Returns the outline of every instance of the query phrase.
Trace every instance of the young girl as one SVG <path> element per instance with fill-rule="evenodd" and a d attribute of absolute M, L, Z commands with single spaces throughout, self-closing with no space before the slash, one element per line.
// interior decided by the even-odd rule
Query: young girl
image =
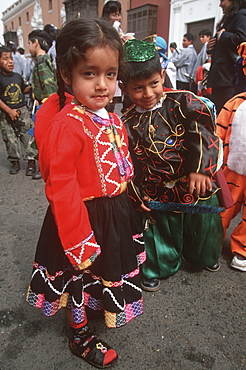
<path fill-rule="evenodd" d="M 127 134 L 122 123 L 116 114 L 108 114 L 105 107 L 114 95 L 116 80 L 120 63 L 122 59 L 122 43 L 116 30 L 103 20 L 76 19 L 65 25 L 59 33 L 56 44 L 58 76 L 58 93 L 50 97 L 43 105 L 36 116 L 35 136 L 39 152 L 40 169 L 46 184 L 46 194 L 50 204 L 43 225 L 36 252 L 33 273 L 26 300 L 33 306 L 42 308 L 44 315 L 53 316 L 61 307 L 65 307 L 72 335 L 70 342 L 70 348 L 73 353 L 96 367 L 103 368 L 110 366 L 117 359 L 117 353 L 108 345 L 95 337 L 88 329 L 86 311 L 91 315 L 97 311 L 104 312 L 106 326 L 111 327 L 120 327 L 143 312 L 142 294 L 140 286 L 139 266 L 145 259 L 142 236 L 128 197 L 125 190 L 133 174 L 133 168 L 128 151 Z M 64 90 L 67 84 L 74 95 L 73 101 Z"/>

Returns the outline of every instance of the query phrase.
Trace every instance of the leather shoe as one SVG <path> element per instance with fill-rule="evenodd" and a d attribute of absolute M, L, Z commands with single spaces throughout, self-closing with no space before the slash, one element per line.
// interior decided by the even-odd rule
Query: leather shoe
<path fill-rule="evenodd" d="M 37 180 L 38 179 L 42 179 L 42 176 L 39 169 L 38 168 L 37 172 L 36 172 L 32 175 L 32 179 Z"/>
<path fill-rule="evenodd" d="M 17 174 L 19 171 L 20 170 L 20 166 L 19 161 L 11 161 L 10 164 L 9 174 Z"/>
<path fill-rule="evenodd" d="M 212 266 L 209 266 L 205 267 L 205 269 L 211 272 L 215 272 L 219 270 L 220 268 L 220 264 L 221 263 L 217 262 Z"/>
<path fill-rule="evenodd" d="M 32 176 L 36 171 L 36 167 L 35 160 L 28 160 L 26 171 L 26 176 Z"/>
<path fill-rule="evenodd" d="M 160 280 L 157 278 L 148 279 L 146 278 L 142 278 L 141 283 L 141 285 L 143 289 L 144 290 L 153 292 L 158 290 L 160 286 Z"/>

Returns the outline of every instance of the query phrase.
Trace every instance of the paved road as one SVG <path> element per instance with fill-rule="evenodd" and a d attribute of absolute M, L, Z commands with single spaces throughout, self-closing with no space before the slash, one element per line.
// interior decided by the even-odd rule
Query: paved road
<path fill-rule="evenodd" d="M 185 261 L 180 271 L 174 276 L 162 281 L 160 290 L 155 293 L 144 292 L 145 306 L 145 314 L 120 329 L 107 329 L 101 321 L 94 321 L 90 324 L 100 337 L 112 344 L 119 353 L 120 357 L 115 369 L 194 370 L 206 369 L 221 370 L 246 370 L 246 348 L 245 344 L 246 334 L 246 305 L 245 282 L 246 274 L 232 270 L 229 266 L 231 256 L 229 241 L 225 240 L 221 261 L 221 268 L 217 273 L 191 270 Z M 49 370 L 92 369 L 92 367 L 70 353 L 67 344 L 67 335 L 68 331 L 62 310 L 52 318 L 43 317 L 40 310 L 29 306 L 25 301 L 26 290 L 29 282 L 36 245 L 47 204 L 44 194 L 44 184 L 42 180 L 33 180 L 25 175 L 25 162 L 21 161 L 21 172 L 17 175 L 9 175 L 4 145 L 1 139 L 0 142 L 0 266 L 0 370 Z"/>

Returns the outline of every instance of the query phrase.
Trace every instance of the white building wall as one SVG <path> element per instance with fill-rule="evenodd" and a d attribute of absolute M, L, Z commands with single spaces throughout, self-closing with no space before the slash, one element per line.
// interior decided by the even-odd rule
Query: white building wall
<path fill-rule="evenodd" d="M 214 26 L 214 34 L 215 32 L 216 25 L 222 16 L 222 11 L 219 5 L 219 0 L 171 0 L 170 5 L 170 17 L 169 38 L 169 42 L 176 42 L 179 48 L 183 47 L 182 46 L 182 40 L 183 36 L 187 31 L 187 24 L 213 18 L 215 19 Z"/>

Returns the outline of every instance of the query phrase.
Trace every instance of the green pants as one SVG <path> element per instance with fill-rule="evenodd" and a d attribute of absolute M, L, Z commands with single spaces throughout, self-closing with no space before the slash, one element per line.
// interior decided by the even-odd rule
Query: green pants
<path fill-rule="evenodd" d="M 7 159 L 10 161 L 15 161 L 20 160 L 22 156 L 26 159 L 30 160 L 34 159 L 35 155 L 37 154 L 37 150 L 30 147 L 33 140 L 33 137 L 28 134 L 28 130 L 32 127 L 32 123 L 28 109 L 24 106 L 25 107 L 18 108 L 21 112 L 20 116 L 20 120 L 24 125 L 19 127 L 20 134 L 21 132 L 20 138 L 17 137 L 11 125 L 6 118 L 6 114 L 2 111 L 0 111 L 0 121 L 2 137 L 5 143 L 6 149 L 8 155 Z"/>
<path fill-rule="evenodd" d="M 144 238 L 147 258 L 142 268 L 143 275 L 147 278 L 164 278 L 175 274 L 181 266 L 182 256 L 195 267 L 200 269 L 208 266 L 212 266 L 217 262 L 220 255 L 223 243 L 223 230 L 220 213 L 211 213 L 201 214 L 150 211 L 155 223 L 149 224 L 149 229 L 144 231 Z M 200 202 L 202 204 L 218 206 L 218 200 L 216 194 L 208 200 Z M 144 226 L 147 218 L 145 213 L 141 218 Z"/>

